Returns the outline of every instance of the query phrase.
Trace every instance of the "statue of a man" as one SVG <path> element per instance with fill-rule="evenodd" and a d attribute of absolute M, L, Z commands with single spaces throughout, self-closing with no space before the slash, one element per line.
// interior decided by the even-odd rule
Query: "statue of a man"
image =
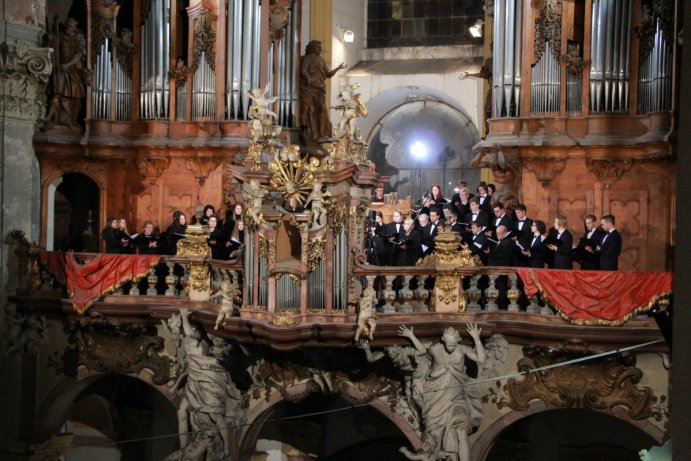
<path fill-rule="evenodd" d="M 332 77 L 340 70 L 347 67 L 343 62 L 331 71 L 321 56 L 322 46 L 320 41 L 314 40 L 307 43 L 305 55 L 302 57 L 300 77 L 300 89 L 299 122 L 302 134 L 306 143 L 310 141 L 320 143 L 325 142 L 333 135 L 326 102 L 326 80 Z"/>
<path fill-rule="evenodd" d="M 86 86 L 89 79 L 90 73 L 86 65 L 86 41 L 84 36 L 77 28 L 77 21 L 72 18 L 68 18 L 65 23 L 63 32 L 57 32 L 50 37 L 51 45 L 55 48 L 56 58 L 56 65 L 53 77 L 52 93 L 47 121 L 59 125 L 65 125 L 71 127 L 78 126 L 76 121 L 82 106 L 82 101 L 86 94 Z"/>

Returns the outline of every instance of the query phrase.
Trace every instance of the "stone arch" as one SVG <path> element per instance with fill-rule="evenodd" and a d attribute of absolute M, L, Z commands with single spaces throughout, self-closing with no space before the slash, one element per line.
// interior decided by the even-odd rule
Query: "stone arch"
<path fill-rule="evenodd" d="M 453 98 L 429 88 L 398 87 L 381 93 L 367 102 L 369 112 L 368 117 L 358 123 L 368 143 L 368 158 L 376 165 L 378 173 L 392 178 L 385 186 L 385 192 L 396 191 L 402 196 L 420 194 L 432 184 L 441 184 L 443 193 L 450 198 L 456 181 L 462 178 L 473 184 L 480 180 L 480 170 L 472 165 L 473 147 L 480 139 L 476 122 L 468 115 L 468 111 Z M 427 147 L 428 153 L 423 159 L 413 159 L 410 155 L 410 145 L 419 141 Z"/>
<path fill-rule="evenodd" d="M 67 417 L 75 399 L 92 385 L 102 379 L 107 379 L 114 375 L 103 373 L 93 373 L 81 367 L 76 378 L 65 378 L 55 385 L 47 395 L 39 408 L 36 418 L 35 433 L 38 440 L 47 440 L 52 435 L 59 433 L 61 428 Z M 170 393 L 167 386 L 154 384 L 151 373 L 145 369 L 136 374 L 129 374 L 121 375 L 133 378 L 146 384 L 161 395 L 165 399 L 177 410 L 180 400 L 178 396 Z"/>
<path fill-rule="evenodd" d="M 480 461 L 485 460 L 494 445 L 509 427 L 530 417 L 545 412 L 565 409 L 558 408 L 547 406 L 543 401 L 535 401 L 530 404 L 528 409 L 524 411 L 511 411 L 501 416 L 481 431 L 480 435 L 475 440 L 471 447 L 471 459 Z M 618 419 L 638 430 L 645 433 L 658 444 L 664 443 L 664 432 L 653 424 L 646 420 L 640 421 L 632 420 L 622 408 L 614 408 L 616 409 L 599 411 L 593 410 L 583 410 L 607 415 Z"/>
<path fill-rule="evenodd" d="M 234 454 L 234 459 L 241 459 L 243 453 L 251 452 L 257 442 L 263 423 L 270 418 L 273 410 L 282 402 L 302 397 L 311 392 L 305 382 L 286 387 L 283 392 L 273 392 L 268 399 L 255 406 L 247 413 L 246 424 L 243 430 L 239 431 L 237 443 L 238 452 Z M 415 450 L 421 449 L 422 444 L 419 435 L 404 417 L 393 412 L 387 403 L 379 399 L 375 399 L 368 403 L 369 407 L 377 411 L 389 420 L 403 435 Z M 354 399 L 362 399 L 362 394 L 354 388 L 349 388 L 340 394 Z"/>

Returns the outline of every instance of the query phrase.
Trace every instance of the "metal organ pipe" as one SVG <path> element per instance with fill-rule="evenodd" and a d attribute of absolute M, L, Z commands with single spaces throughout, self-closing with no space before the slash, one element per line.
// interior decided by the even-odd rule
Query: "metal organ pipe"
<path fill-rule="evenodd" d="M 539 60 L 531 69 L 531 114 L 534 115 L 556 112 L 560 111 L 560 65 L 558 60 L 554 56 L 550 49 L 548 41 L 545 45 L 545 50 Z"/>
<path fill-rule="evenodd" d="M 628 101 L 630 68 L 630 47 L 632 0 L 593 0 L 593 12 L 592 16 L 590 82 L 590 112 L 624 112 L 628 110 Z"/>
<path fill-rule="evenodd" d="M 671 44 L 667 43 L 662 30 L 660 21 L 658 20 L 656 26 L 655 34 L 652 49 L 648 57 L 641 61 L 639 73 L 638 113 L 642 114 L 661 111 L 667 111 L 671 110 L 671 73 L 672 53 Z"/>
<path fill-rule="evenodd" d="M 493 69 L 493 117 L 509 117 L 518 116 L 520 112 L 521 60 L 521 50 L 522 16 L 523 0 L 495 0 L 494 40 L 493 49 L 494 58 Z"/>
<path fill-rule="evenodd" d="M 131 120 L 131 115 L 132 85 L 132 81 L 129 75 L 125 71 L 120 63 L 116 60 L 116 64 L 115 68 L 116 72 L 115 80 L 116 88 L 116 120 Z"/>
<path fill-rule="evenodd" d="M 91 117 L 95 119 L 110 119 L 110 102 L 112 75 L 112 54 L 110 50 L 110 39 L 105 38 L 99 49 L 99 52 L 96 58 L 94 67 L 93 84 L 91 92 Z"/>
<path fill-rule="evenodd" d="M 227 119 L 247 119 L 247 114 L 251 102 L 244 92 L 260 86 L 259 82 L 260 50 L 260 19 L 261 8 L 259 0 L 227 0 L 227 15 L 226 22 L 227 26 L 226 61 L 226 96 L 225 107 Z"/>
<path fill-rule="evenodd" d="M 167 118 L 169 111 L 169 84 L 168 71 L 170 67 L 169 57 L 170 53 L 170 0 L 151 0 L 151 5 L 141 29 L 141 58 L 140 62 L 141 74 L 140 93 L 141 119 Z"/>
<path fill-rule="evenodd" d="M 216 81 L 215 74 L 211 66 L 207 63 L 205 52 L 202 52 L 199 61 L 198 67 L 193 78 L 192 112 L 194 120 L 207 119 L 213 119 L 215 116 L 215 87 Z"/>

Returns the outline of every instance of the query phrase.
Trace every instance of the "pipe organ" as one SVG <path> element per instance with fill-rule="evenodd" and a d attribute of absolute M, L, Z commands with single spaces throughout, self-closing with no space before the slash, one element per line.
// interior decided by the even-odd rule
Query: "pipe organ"
<path fill-rule="evenodd" d="M 662 18 L 656 18 L 654 35 L 652 39 L 652 49 L 647 50 L 647 57 L 642 51 L 639 71 L 638 90 L 638 112 L 642 114 L 651 112 L 668 111 L 672 108 L 672 50 L 673 46 L 663 29 Z"/>
<path fill-rule="evenodd" d="M 632 0 L 593 0 L 591 28 L 590 101 L 590 111 L 594 113 L 623 112 L 628 111 L 628 104 L 630 69 L 631 22 Z"/>
<path fill-rule="evenodd" d="M 259 0 L 227 0 L 227 6 L 226 83 L 225 100 L 226 118 L 232 120 L 246 120 L 251 102 L 245 93 L 256 87 L 260 87 L 259 76 L 261 56 L 259 52 L 260 40 L 261 8 Z"/>
<path fill-rule="evenodd" d="M 219 0 L 225 2 L 212 11 L 200 5 L 184 8 L 167 0 L 139 0 L 141 14 L 134 33 L 128 30 L 129 38 L 124 40 L 116 36 L 115 18 L 119 11 L 105 12 L 100 0 L 93 0 L 97 6 L 92 14 L 90 28 L 99 43 L 92 51 L 92 66 L 93 77 L 90 89 L 90 108 L 86 118 L 104 120 L 130 120 L 134 117 L 143 120 L 165 120 L 172 116 L 178 121 L 247 120 L 251 101 L 245 92 L 268 84 L 268 95 L 278 96 L 273 110 L 278 114 L 280 126 L 295 127 L 296 121 L 298 76 L 297 69 L 300 53 L 299 3 L 295 1 L 287 8 L 287 21 L 267 37 L 262 37 L 262 24 L 272 19 L 262 16 L 261 0 Z M 136 51 L 139 68 L 137 78 L 133 76 L 131 60 Z M 102 39 L 104 15 L 110 15 L 107 19 L 112 30 Z M 268 56 L 261 56 L 260 47 L 263 40 L 269 40 Z M 266 62 L 266 75 L 261 76 L 262 62 Z M 139 100 L 135 115 L 133 97 Z M 174 104 L 172 115 L 170 105 L 173 100 Z M 137 43 L 132 45 L 133 34 Z"/>
<path fill-rule="evenodd" d="M 493 81 L 492 85 L 493 117 L 513 117 L 519 115 L 520 105 L 522 40 L 522 16 L 523 0 L 496 0 L 494 7 Z"/>
<path fill-rule="evenodd" d="M 140 118 L 145 119 L 160 119 L 169 117 L 170 74 L 170 51 L 171 37 L 170 32 L 171 22 L 170 11 L 171 7 L 170 0 L 151 0 L 149 10 L 144 13 L 143 22 L 141 29 L 140 67 Z"/>

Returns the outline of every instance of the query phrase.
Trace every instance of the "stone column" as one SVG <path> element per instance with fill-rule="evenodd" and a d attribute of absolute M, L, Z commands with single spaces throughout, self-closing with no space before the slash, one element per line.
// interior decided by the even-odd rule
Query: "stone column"
<path fill-rule="evenodd" d="M 13 293 L 17 285 L 17 262 L 13 251 L 16 247 L 8 237 L 12 229 L 22 230 L 30 241 L 38 240 L 40 212 L 40 177 L 39 166 L 33 148 L 33 136 L 37 120 L 45 114 L 45 90 L 52 68 L 52 49 L 36 47 L 42 32 L 42 28 L 5 21 L 0 26 L 0 237 L 0 334 L 5 332 L 7 324 L 7 295 Z M 0 358 L 0 395 L 6 396 L 0 421 L 0 439 L 4 440 L 5 448 L 11 447 L 14 441 L 27 441 L 33 434 L 33 425 L 36 408 L 36 354 L 13 354 Z"/>

